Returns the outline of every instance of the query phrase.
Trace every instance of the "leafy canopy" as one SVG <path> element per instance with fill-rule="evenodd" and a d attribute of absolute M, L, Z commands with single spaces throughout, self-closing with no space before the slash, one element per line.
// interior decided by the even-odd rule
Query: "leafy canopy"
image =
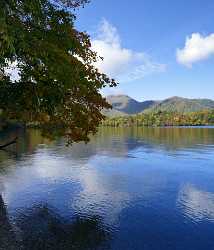
<path fill-rule="evenodd" d="M 98 58 L 96 53 L 91 50 L 91 45 L 89 36 L 85 33 L 77 31 L 74 26 L 75 16 L 70 10 L 89 2 L 86 0 L 57 0 L 53 1 L 45 0 L 0 0 L 0 109 L 3 115 L 9 119 L 14 119 L 26 123 L 32 123 L 41 126 L 43 133 L 50 137 L 59 136 L 66 136 L 69 142 L 88 141 L 88 134 L 96 132 L 97 127 L 104 117 L 101 113 L 102 108 L 110 108 L 110 106 L 98 91 L 105 86 L 116 86 L 115 80 L 110 79 L 104 74 L 100 73 L 93 65 Z M 19 77 L 15 79 L 9 76 L 7 69 L 12 64 L 18 69 Z M 65 8 L 69 6 L 69 11 Z"/>

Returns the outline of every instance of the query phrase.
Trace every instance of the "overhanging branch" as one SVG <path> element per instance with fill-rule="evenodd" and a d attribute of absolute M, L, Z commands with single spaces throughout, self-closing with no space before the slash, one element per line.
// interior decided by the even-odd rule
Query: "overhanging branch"
<path fill-rule="evenodd" d="M 16 136 L 13 140 L 5 144 L 1 145 L 0 146 L 0 150 L 4 149 L 4 148 L 16 143 L 17 143 L 18 136 L 17 138 Z"/>

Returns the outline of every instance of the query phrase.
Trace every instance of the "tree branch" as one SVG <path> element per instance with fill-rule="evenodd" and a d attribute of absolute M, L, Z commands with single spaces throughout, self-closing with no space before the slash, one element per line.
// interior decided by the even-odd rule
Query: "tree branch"
<path fill-rule="evenodd" d="M 3 145 L 0 145 L 0 150 L 1 150 L 8 146 L 16 143 L 18 138 L 19 137 L 15 137 L 13 140 Z"/>

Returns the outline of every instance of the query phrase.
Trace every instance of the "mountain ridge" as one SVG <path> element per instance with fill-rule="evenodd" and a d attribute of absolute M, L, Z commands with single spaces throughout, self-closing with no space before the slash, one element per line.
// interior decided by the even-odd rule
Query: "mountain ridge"
<path fill-rule="evenodd" d="M 140 102 L 132 98 L 127 95 L 110 95 L 106 97 L 107 102 L 108 102 L 112 105 L 113 109 L 109 111 L 105 110 L 104 115 L 113 117 L 114 116 L 119 116 L 132 115 L 140 113 L 145 113 L 158 112 L 160 111 L 184 113 L 201 111 L 204 110 L 214 110 L 214 100 L 209 99 L 205 98 L 196 99 L 185 98 L 177 96 L 170 97 L 163 100 L 148 100 Z"/>

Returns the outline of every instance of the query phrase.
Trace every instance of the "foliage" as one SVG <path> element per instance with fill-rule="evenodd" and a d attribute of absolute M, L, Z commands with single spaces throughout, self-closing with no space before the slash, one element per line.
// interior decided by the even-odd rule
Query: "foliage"
<path fill-rule="evenodd" d="M 161 111 L 154 113 L 144 113 L 136 115 L 130 116 L 124 116 L 106 119 L 102 124 L 104 126 L 123 127 L 123 126 L 127 127 L 132 126 L 191 126 L 210 125 L 214 125 L 214 110 L 211 111 L 205 110 L 204 111 L 196 112 L 185 113 L 167 112 L 166 111 L 162 112 Z"/>
<path fill-rule="evenodd" d="M 98 90 L 108 85 L 112 87 L 116 85 L 115 81 L 100 73 L 93 65 L 97 58 L 96 53 L 91 50 L 91 45 L 89 36 L 85 33 L 77 31 L 74 26 L 75 16 L 71 11 L 72 8 L 78 7 L 89 1 L 85 0 L 59 0 L 55 1 L 43 0 L 0 0 L 0 107 L 3 117 L 27 123 L 31 123 L 39 125 L 46 136 L 53 137 L 57 135 L 62 135 L 68 137 L 68 142 L 79 141 L 83 140 L 87 142 L 89 133 L 95 133 L 97 127 L 104 117 L 101 113 L 102 109 L 111 107 L 101 95 Z M 14 64 L 19 73 L 19 77 L 13 80 L 8 74 L 7 68 Z M 70 7 L 68 12 L 65 6 Z"/>

